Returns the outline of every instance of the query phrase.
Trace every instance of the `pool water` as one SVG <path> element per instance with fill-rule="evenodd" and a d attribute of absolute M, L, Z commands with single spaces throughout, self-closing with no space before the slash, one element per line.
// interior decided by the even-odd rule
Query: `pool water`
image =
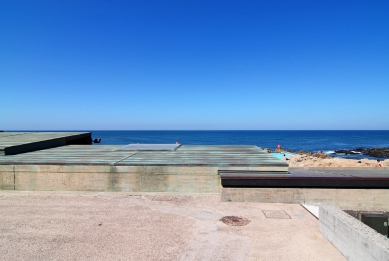
<path fill-rule="evenodd" d="M 295 155 L 293 154 L 287 153 L 271 153 L 272 155 L 279 159 L 282 159 L 284 155 L 285 154 L 286 158 L 289 158 Z"/>

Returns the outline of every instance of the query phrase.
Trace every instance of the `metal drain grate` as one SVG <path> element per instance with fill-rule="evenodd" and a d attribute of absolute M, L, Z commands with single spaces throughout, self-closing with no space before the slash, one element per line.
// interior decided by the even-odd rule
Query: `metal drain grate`
<path fill-rule="evenodd" d="M 250 220 L 245 218 L 234 216 L 226 216 L 219 220 L 221 221 L 227 225 L 232 226 L 244 226 L 250 223 L 252 221 Z"/>
<path fill-rule="evenodd" d="M 283 210 L 263 210 L 263 212 L 266 217 L 266 218 L 283 219 L 291 219 L 291 217 Z"/>

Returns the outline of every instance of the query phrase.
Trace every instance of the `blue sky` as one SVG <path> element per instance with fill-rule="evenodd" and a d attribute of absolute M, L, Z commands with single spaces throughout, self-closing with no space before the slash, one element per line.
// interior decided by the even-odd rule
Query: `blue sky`
<path fill-rule="evenodd" d="M 301 130 L 340 129 L 389 130 L 389 1 L 168 1 L 39 1 L 0 1 L 0 129 L 9 130 L 215 130 L 223 129 L 262 130 Z"/>

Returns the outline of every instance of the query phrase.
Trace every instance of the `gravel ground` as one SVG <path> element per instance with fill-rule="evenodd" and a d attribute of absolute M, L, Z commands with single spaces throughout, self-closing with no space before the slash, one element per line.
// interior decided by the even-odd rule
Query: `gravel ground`
<path fill-rule="evenodd" d="M 8 192 L 1 191 L 0 196 L 0 255 L 2 260 L 336 260 L 345 260 L 338 250 L 321 235 L 318 226 L 318 220 L 299 205 L 283 204 L 220 202 L 220 195 L 153 195 L 149 194 L 137 195 L 106 193 L 74 193 Z M 227 224 L 220 220 L 226 216 L 240 217 L 241 219 L 229 217 Z M 232 224 L 236 220 L 241 223 Z"/>

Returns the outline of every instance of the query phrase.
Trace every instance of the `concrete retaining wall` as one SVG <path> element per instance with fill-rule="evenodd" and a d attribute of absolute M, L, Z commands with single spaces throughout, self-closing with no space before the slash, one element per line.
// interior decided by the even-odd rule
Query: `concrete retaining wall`
<path fill-rule="evenodd" d="M 356 219 L 347 214 L 338 207 L 330 206 L 320 206 L 319 211 L 320 221 L 319 225 L 321 233 L 349 260 L 364 261 L 362 260 L 383 261 L 389 261 L 389 240 L 383 236 Z"/>
<path fill-rule="evenodd" d="M 312 204 L 310 205 L 325 204 L 334 205 L 351 209 L 355 208 L 356 209 L 361 208 L 368 209 L 373 206 L 376 208 L 385 208 L 388 206 L 389 198 L 389 190 L 383 189 L 321 189 L 299 188 L 222 188 L 222 201 L 245 202 L 283 203 L 298 204 Z"/>
<path fill-rule="evenodd" d="M 163 166 L 111 166 L 81 165 L 0 165 L 0 190 L 7 190 L 51 191 L 83 191 L 154 192 L 172 192 L 201 193 L 220 193 L 221 187 L 217 167 Z"/>

